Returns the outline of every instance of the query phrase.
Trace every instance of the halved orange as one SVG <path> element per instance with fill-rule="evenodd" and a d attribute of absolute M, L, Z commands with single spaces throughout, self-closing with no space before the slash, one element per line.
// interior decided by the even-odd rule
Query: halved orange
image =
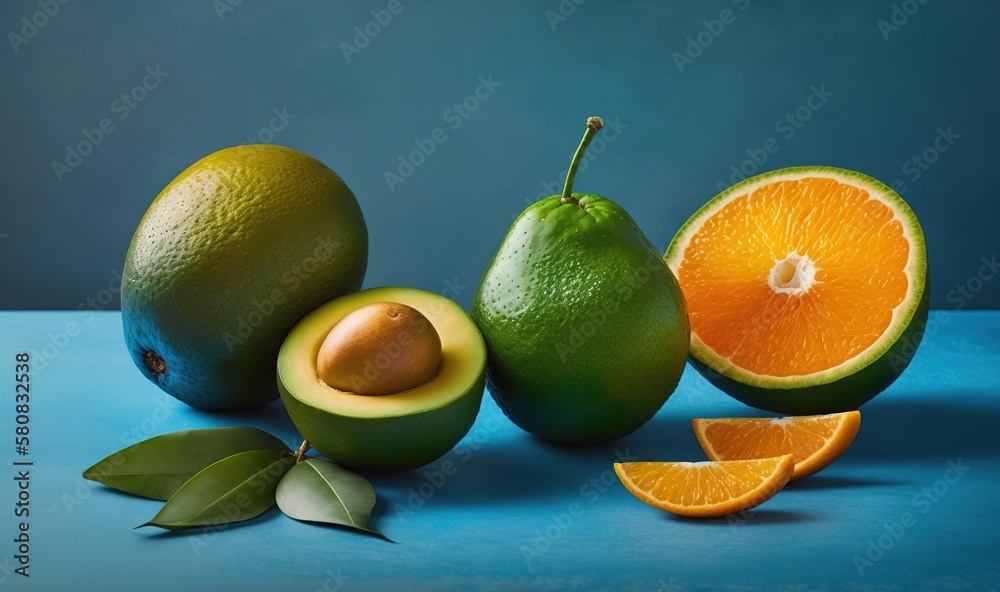
<path fill-rule="evenodd" d="M 795 465 L 791 481 L 816 473 L 829 465 L 845 451 L 853 441 L 860 427 L 860 412 L 852 411 L 838 414 L 776 418 L 696 418 L 692 420 L 694 431 L 701 446 L 709 458 L 716 461 L 764 458 L 787 454 L 792 455 Z"/>
<path fill-rule="evenodd" d="M 680 516 L 701 518 L 718 517 L 756 507 L 771 498 L 787 484 L 794 471 L 794 460 L 790 454 L 777 457 L 748 460 L 686 462 L 637 462 L 615 463 L 614 468 L 621 482 L 631 493 L 642 501 L 657 508 Z"/>
<path fill-rule="evenodd" d="M 826 167 L 796 167 L 762 174 L 732 186 L 704 206 L 678 231 L 664 257 L 682 287 L 690 315 L 692 363 L 708 380 L 732 396 L 752 406 L 788 414 L 805 415 L 853 410 L 892 383 L 909 363 L 922 336 L 928 307 L 925 237 L 914 214 L 900 196 L 879 181 L 856 172 Z"/>

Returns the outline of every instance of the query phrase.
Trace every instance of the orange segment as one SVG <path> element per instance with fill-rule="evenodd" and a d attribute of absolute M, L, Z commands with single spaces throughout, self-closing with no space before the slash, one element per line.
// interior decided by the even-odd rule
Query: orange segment
<path fill-rule="evenodd" d="M 772 181 L 731 199 L 706 218 L 685 248 L 677 275 L 687 301 L 692 332 L 717 354 L 753 374 L 780 377 L 807 375 L 836 367 L 870 348 L 893 322 L 893 310 L 906 300 L 909 285 L 906 271 L 910 256 L 910 241 L 899 218 L 887 203 L 870 195 L 865 188 L 832 178 L 816 176 Z M 805 283 L 807 289 L 796 292 Z"/>
<path fill-rule="evenodd" d="M 781 490 L 791 477 L 794 469 L 794 460 L 790 454 L 779 457 L 749 460 L 686 462 L 638 462 L 616 463 L 613 468 L 626 489 L 642 501 L 659 509 L 681 516 L 702 518 L 717 517 L 749 509 L 765 502 Z"/>
<path fill-rule="evenodd" d="M 792 480 L 814 474 L 829 465 L 845 451 L 853 441 L 860 427 L 860 411 L 852 411 L 838 414 L 776 418 L 697 418 L 692 420 L 693 427 L 699 442 L 709 458 L 716 461 L 723 461 L 772 457 L 787 454 L 791 455 L 795 463 Z"/>

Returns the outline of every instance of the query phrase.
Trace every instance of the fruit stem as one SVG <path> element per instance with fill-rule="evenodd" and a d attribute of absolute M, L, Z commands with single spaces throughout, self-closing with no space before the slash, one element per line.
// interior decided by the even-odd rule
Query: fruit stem
<path fill-rule="evenodd" d="M 603 121 L 601 117 L 593 116 L 588 118 L 586 122 L 587 128 L 583 137 L 572 159 L 570 167 L 568 171 L 561 198 L 561 204 L 568 204 L 579 205 L 578 200 L 572 196 L 572 186 L 580 163 L 586 150 L 594 136 L 603 126 Z"/>
<path fill-rule="evenodd" d="M 154 377 L 162 375 L 169 375 L 169 371 L 165 362 L 161 356 L 156 352 L 152 350 L 147 350 L 143 356 L 143 362 L 145 366 Z"/>
<path fill-rule="evenodd" d="M 305 460 L 305 455 L 307 451 L 311 448 L 311 446 L 308 440 L 304 440 L 302 444 L 296 453 L 296 464 Z"/>

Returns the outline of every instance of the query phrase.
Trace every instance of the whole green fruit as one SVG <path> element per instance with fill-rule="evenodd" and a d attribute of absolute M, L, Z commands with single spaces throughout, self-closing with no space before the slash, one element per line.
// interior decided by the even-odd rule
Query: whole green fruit
<path fill-rule="evenodd" d="M 221 150 L 196 162 L 165 187 L 142 218 L 129 247 L 123 273 L 121 304 L 125 339 L 132 358 L 142 373 L 167 393 L 195 407 L 214 410 L 232 410 L 263 405 L 277 398 L 276 362 L 281 343 L 295 324 L 311 311 L 329 300 L 357 290 L 362 285 L 368 258 L 367 229 L 357 199 L 339 176 L 319 161 L 291 149 L 270 145 L 246 145 Z"/>
<path fill-rule="evenodd" d="M 514 222 L 486 271 L 474 297 L 472 315 L 485 337 L 488 352 L 487 377 L 488 390 L 509 418 L 520 427 L 544 439 L 564 444 L 597 444 L 629 434 L 653 416 L 676 387 L 684 368 L 689 342 L 689 326 L 684 300 L 676 279 L 629 215 L 615 203 L 597 195 L 572 193 L 572 183 L 586 147 L 604 122 L 594 116 L 571 164 L 563 194 L 547 197 L 528 207 Z"/>

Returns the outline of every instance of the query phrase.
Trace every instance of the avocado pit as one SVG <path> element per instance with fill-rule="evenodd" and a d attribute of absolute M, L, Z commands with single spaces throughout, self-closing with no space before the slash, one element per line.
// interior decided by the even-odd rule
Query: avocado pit
<path fill-rule="evenodd" d="M 441 367 L 442 353 L 441 339 L 431 322 L 415 308 L 395 302 L 376 302 L 361 307 L 348 314 L 329 331 L 319 350 L 316 361 L 317 375 L 321 383 L 336 390 L 358 395 L 375 396 L 391 395 L 418 388 L 432 381 Z"/>

